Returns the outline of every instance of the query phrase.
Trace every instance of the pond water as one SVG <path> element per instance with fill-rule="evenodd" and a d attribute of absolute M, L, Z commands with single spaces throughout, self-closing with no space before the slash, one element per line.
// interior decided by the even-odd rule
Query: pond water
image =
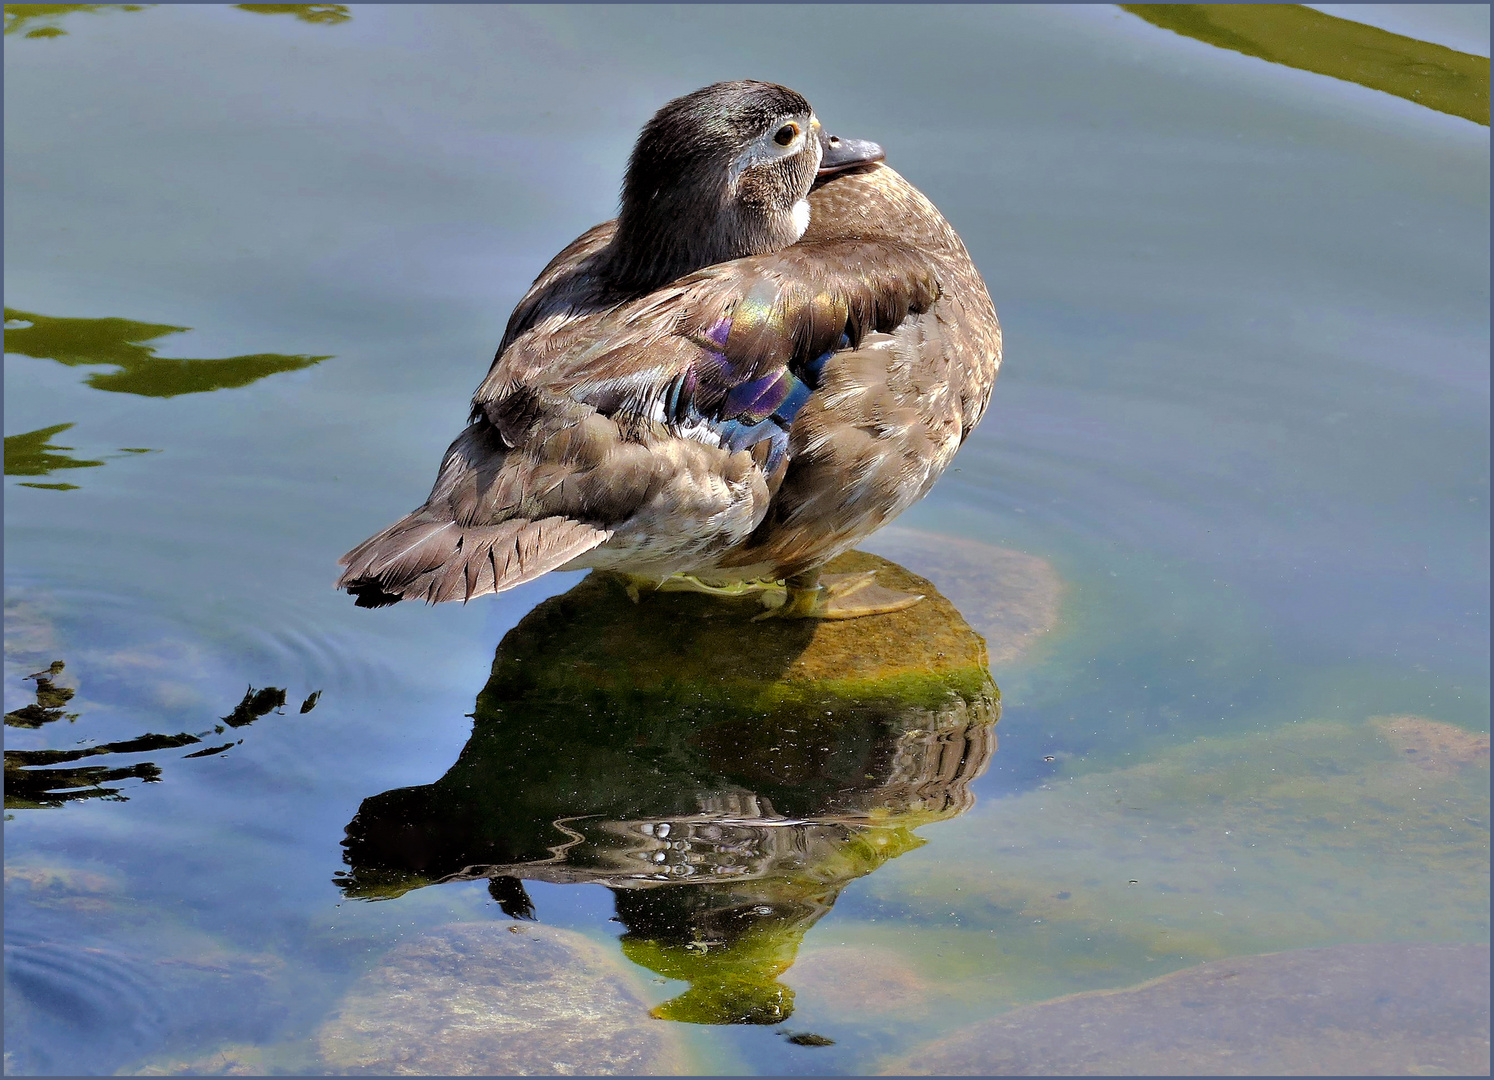
<path fill-rule="evenodd" d="M 480 977 L 538 1019 L 526 1043 L 557 1069 L 556 1032 L 593 1024 L 598 1051 L 571 1065 L 714 1073 L 866 1073 L 919 1061 L 928 1045 L 1065 994 L 1129 987 L 1209 961 L 1309 947 L 1488 943 L 1489 127 L 1486 6 L 1359 17 L 1353 4 L 1256 27 L 1102 7 L 6 6 L 6 1072 L 23 1073 L 447 1071 L 480 1059 L 501 1073 L 519 1059 L 440 1058 L 461 969 L 432 957 L 532 949 Z M 751 715 L 654 722 L 502 697 L 504 667 L 525 656 L 538 672 L 598 646 L 546 638 L 521 618 L 583 577 L 559 573 L 473 604 L 362 610 L 331 588 L 339 554 L 420 502 L 519 295 L 553 252 L 612 212 L 638 126 L 670 96 L 739 76 L 793 85 L 837 134 L 875 139 L 958 228 L 991 287 L 1007 351 L 988 415 L 931 496 L 863 546 L 928 579 L 988 641 L 993 694 L 962 681 L 963 719 L 899 712 L 805 728 L 801 745 L 765 739 Z M 962 738 L 964 765 L 938 773 L 940 803 L 890 801 L 896 776 L 936 765 L 919 732 Z M 1301 44 L 1304 24 L 1400 64 L 1335 73 Z M 619 875 L 658 854 L 702 883 L 618 888 Z M 832 797 L 793 771 L 799 753 L 825 776 L 876 759 Z M 746 905 L 763 920 L 711 939 L 713 913 Z M 731 843 L 749 853 L 755 892 L 727 879 Z M 593 990 L 614 1027 L 563 1011 Z"/>

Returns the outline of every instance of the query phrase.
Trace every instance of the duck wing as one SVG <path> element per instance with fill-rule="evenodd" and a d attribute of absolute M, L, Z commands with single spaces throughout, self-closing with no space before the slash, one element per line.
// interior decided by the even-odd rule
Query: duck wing
<path fill-rule="evenodd" d="M 829 239 L 706 268 L 644 297 L 608 303 L 584 270 L 606 238 L 605 225 L 581 238 L 551 264 L 516 310 L 495 364 L 474 397 L 471 426 L 450 446 L 427 504 L 347 554 L 340 583 L 368 607 L 418 597 L 433 603 L 505 590 L 573 561 L 616 537 L 643 556 L 688 563 L 693 553 L 723 550 L 745 539 L 762 519 L 787 463 L 789 427 L 819 383 L 826 361 L 839 350 L 855 348 L 867 334 L 890 331 L 937 300 L 940 288 L 928 259 L 896 242 Z"/>
<path fill-rule="evenodd" d="M 344 555 L 340 562 L 345 568 L 336 585 L 354 595 L 358 607 L 380 607 L 408 599 L 423 599 L 430 603 L 472 598 L 521 585 L 597 547 L 611 537 L 611 530 L 559 515 L 524 516 L 487 510 L 495 501 L 487 497 L 509 463 L 509 453 L 488 426 L 472 424 L 452 444 L 445 455 L 435 486 L 425 504 Z"/>
<path fill-rule="evenodd" d="M 825 363 L 837 351 L 857 348 L 866 334 L 893 331 L 911 315 L 927 310 L 941 294 L 933 265 L 924 253 L 895 241 L 835 238 L 797 244 L 774 254 L 746 258 L 706 268 L 646 296 L 597 311 L 583 304 L 535 302 L 525 314 L 529 326 L 502 350 L 473 400 L 473 419 L 491 422 L 510 446 L 525 446 L 537 411 L 580 404 L 618 422 L 627 437 L 645 443 L 652 428 L 734 452 L 773 442 L 764 472 L 776 472 L 793 418 L 819 384 Z"/>

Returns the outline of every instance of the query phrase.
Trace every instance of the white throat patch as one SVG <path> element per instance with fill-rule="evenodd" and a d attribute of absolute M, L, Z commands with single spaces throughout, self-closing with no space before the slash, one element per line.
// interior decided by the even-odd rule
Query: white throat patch
<path fill-rule="evenodd" d="M 810 224 L 811 209 L 807 199 L 800 199 L 795 204 L 792 211 L 792 219 L 794 224 L 796 240 L 802 237 Z"/>

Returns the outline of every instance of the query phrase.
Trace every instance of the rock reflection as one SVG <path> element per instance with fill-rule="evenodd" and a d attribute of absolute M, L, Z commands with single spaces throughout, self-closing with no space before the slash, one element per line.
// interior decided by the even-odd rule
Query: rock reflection
<path fill-rule="evenodd" d="M 602 884 L 613 890 L 625 955 L 660 975 L 689 982 L 688 990 L 654 1010 L 658 1017 L 700 1023 L 779 1023 L 792 1015 L 792 990 L 780 983 L 808 929 L 829 911 L 845 885 L 922 843 L 914 828 L 955 816 L 974 803 L 969 788 L 994 752 L 999 695 L 986 668 L 985 644 L 931 584 L 877 557 L 854 552 L 833 564 L 837 572 L 876 567 L 880 583 L 929 597 L 908 611 L 868 619 L 814 625 L 749 622 L 753 607 L 682 594 L 654 594 L 633 605 L 619 583 L 599 574 L 533 610 L 499 645 L 489 681 L 477 698 L 473 735 L 452 769 L 432 785 L 394 790 L 365 800 L 347 830 L 341 887 L 346 895 L 378 900 L 440 882 L 485 878 L 502 911 L 518 919 L 536 915 L 522 880 Z"/>

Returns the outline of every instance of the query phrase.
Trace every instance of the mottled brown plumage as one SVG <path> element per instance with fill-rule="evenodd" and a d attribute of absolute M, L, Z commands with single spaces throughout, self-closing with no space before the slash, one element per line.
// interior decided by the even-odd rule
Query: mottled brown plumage
<path fill-rule="evenodd" d="M 681 571 L 713 583 L 784 578 L 815 569 L 926 495 L 986 408 L 1001 356 L 1000 329 L 985 286 L 957 235 L 929 201 L 885 164 L 866 164 L 821 179 L 808 195 L 809 227 L 797 241 L 781 247 L 783 225 L 832 146 L 810 113 L 789 113 L 802 99 L 760 90 L 765 84 L 720 84 L 684 99 L 694 110 L 731 108 L 736 87 L 750 87 L 751 105 L 735 128 L 738 142 L 774 159 L 756 176 L 750 163 L 727 188 L 672 195 L 676 228 L 721 230 L 715 243 L 677 244 L 651 258 L 621 246 L 649 242 L 647 230 L 598 225 L 557 255 L 517 306 L 491 369 L 474 396 L 471 424 L 449 449 L 426 505 L 349 553 L 340 583 L 367 605 L 416 598 L 437 602 L 501 591 L 553 569 L 595 567 L 659 579 Z M 786 121 L 806 128 L 793 154 L 778 154 L 766 140 Z M 740 229 L 745 199 L 778 223 Z M 695 160 L 678 183 L 700 185 L 710 170 Z M 727 141 L 704 157 L 722 166 L 737 149 Z M 690 113 L 658 127 L 688 135 Z M 646 148 L 647 128 L 630 165 L 630 186 Z M 751 253 L 692 266 L 746 244 Z M 664 265 L 667 281 L 637 284 Z"/>

